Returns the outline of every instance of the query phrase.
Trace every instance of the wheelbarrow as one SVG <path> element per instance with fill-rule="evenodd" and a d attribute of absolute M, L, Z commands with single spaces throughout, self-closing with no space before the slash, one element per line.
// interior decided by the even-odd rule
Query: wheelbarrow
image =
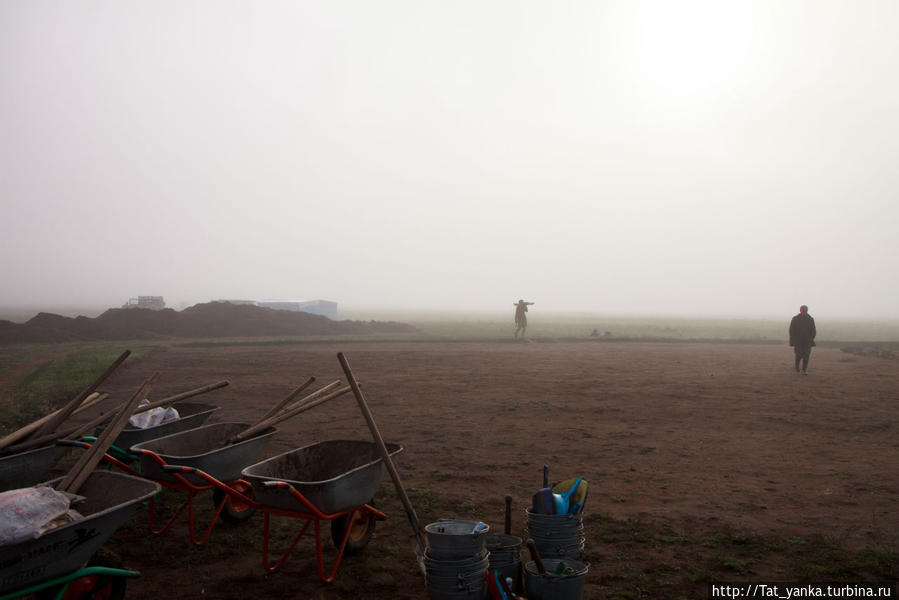
<path fill-rule="evenodd" d="M 387 469 L 374 442 L 336 440 L 315 443 L 265 460 L 243 469 L 242 476 L 252 487 L 250 495 L 220 482 L 209 474 L 191 467 L 165 466 L 166 471 L 200 478 L 236 500 L 262 512 L 264 516 L 262 562 L 266 571 L 273 572 L 281 568 L 312 523 L 314 529 L 317 571 L 321 581 L 331 583 L 345 553 L 359 552 L 367 545 L 372 535 L 376 521 L 386 519 L 386 515 L 374 508 L 372 500 Z M 273 515 L 301 519 L 304 523 L 280 558 L 273 563 L 269 560 L 271 521 Z M 338 550 L 330 572 L 326 575 L 322 550 L 321 521 L 330 521 L 332 542 Z M 392 456 L 402 451 L 402 446 L 387 443 L 388 453 Z"/>
<path fill-rule="evenodd" d="M 251 484 L 239 478 L 241 469 L 254 462 L 277 430 L 271 427 L 237 443 L 229 443 L 233 437 L 248 427 L 246 423 L 215 423 L 137 444 L 129 449 L 127 458 L 123 460 L 115 453 L 106 452 L 104 460 L 131 475 L 148 479 L 165 488 L 185 493 L 185 499 L 161 527 L 156 526 L 156 500 L 152 497 L 148 503 L 147 527 L 150 534 L 159 535 L 168 531 L 186 508 L 189 536 L 194 545 L 201 545 L 207 541 L 219 517 L 229 522 L 239 523 L 251 517 L 254 511 L 251 506 L 239 500 L 239 496 L 226 493 L 224 489 L 252 494 Z M 215 512 L 201 538 L 197 536 L 194 497 L 207 490 L 213 490 L 212 500 Z M 210 472 L 218 485 L 211 485 L 205 479 L 180 471 L 181 465 Z M 83 441 L 60 441 L 61 444 L 89 448 L 90 444 Z M 180 467 L 173 470 L 166 468 L 172 465 Z"/>
<path fill-rule="evenodd" d="M 147 428 L 124 428 L 112 444 L 120 449 L 126 450 L 134 446 L 148 441 L 203 426 L 206 421 L 220 407 L 203 403 L 179 402 L 171 405 L 178 411 L 179 419 Z M 99 436 L 103 429 L 102 425 L 96 431 L 95 435 Z"/>
<path fill-rule="evenodd" d="M 151 499 L 148 505 L 148 530 L 154 534 L 161 534 L 169 530 L 181 513 L 187 508 L 189 533 L 193 544 L 200 545 L 206 541 L 219 517 L 229 522 L 239 523 L 253 515 L 252 507 L 224 492 L 223 488 L 253 494 L 249 482 L 241 480 L 241 470 L 255 461 L 277 430 L 271 427 L 245 440 L 235 443 L 228 443 L 233 437 L 248 427 L 246 423 L 216 423 L 162 437 L 135 445 L 128 451 L 138 457 L 140 473 L 120 463 L 119 467 L 154 481 L 167 488 L 185 493 L 185 501 L 160 529 L 155 526 L 155 502 Z M 212 499 L 216 512 L 201 539 L 196 536 L 195 525 L 194 496 L 206 490 L 214 490 Z M 201 470 L 224 484 L 218 486 L 210 485 L 206 480 L 183 473 L 172 473 L 164 468 L 169 465 L 186 466 Z"/>
<path fill-rule="evenodd" d="M 157 494 L 161 487 L 152 481 L 114 472 L 94 471 L 78 492 L 86 498 L 75 507 L 85 518 L 48 531 L 39 537 L 0 548 L 0 600 L 7 600 L 38 592 L 53 592 L 59 598 L 70 585 L 96 585 L 98 590 L 111 586 L 124 590 L 124 578 L 136 576 L 138 572 L 99 566 L 85 567 L 111 535 L 126 521 L 137 504 Z M 49 485 L 57 485 L 62 479 L 52 480 Z"/>
<path fill-rule="evenodd" d="M 0 459 L 0 492 L 20 488 L 29 487 L 46 479 L 46 475 L 68 449 L 54 445 L 5 456 Z"/>

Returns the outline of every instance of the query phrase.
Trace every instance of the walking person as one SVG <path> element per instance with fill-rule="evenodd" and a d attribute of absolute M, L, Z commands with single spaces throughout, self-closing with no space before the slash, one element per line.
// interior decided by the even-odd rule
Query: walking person
<path fill-rule="evenodd" d="M 521 299 L 512 305 L 516 307 L 515 312 L 515 320 L 516 328 L 514 336 L 517 340 L 520 331 L 522 339 L 525 337 L 527 322 L 527 318 L 526 314 L 528 310 L 527 306 L 535 304 L 532 302 L 526 302 Z"/>
<path fill-rule="evenodd" d="M 812 346 L 815 346 L 816 328 L 814 319 L 808 313 L 808 306 L 802 305 L 798 314 L 791 319 L 789 330 L 789 344 L 794 348 L 795 364 L 795 368 L 796 372 L 800 372 L 800 365 L 802 375 L 807 375 L 807 369 Z"/>

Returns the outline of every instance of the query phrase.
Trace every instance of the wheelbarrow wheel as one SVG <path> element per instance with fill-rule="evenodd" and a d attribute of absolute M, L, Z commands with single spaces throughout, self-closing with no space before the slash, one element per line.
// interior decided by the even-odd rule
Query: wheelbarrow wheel
<path fill-rule="evenodd" d="M 61 600 L 124 600 L 126 591 L 127 578 L 123 576 L 112 576 L 89 575 L 72 580 Z M 122 560 L 114 553 L 102 548 L 94 554 L 85 567 L 106 567 L 118 569 L 123 569 Z M 49 600 L 56 597 L 60 589 L 59 586 L 39 591 L 35 595 L 38 600 Z"/>
<path fill-rule="evenodd" d="M 359 508 L 348 514 L 331 521 L 331 534 L 332 542 L 338 549 L 347 529 L 350 529 L 345 549 L 345 554 L 352 554 L 362 551 L 369 542 L 375 529 L 376 521 L 373 515 L 368 511 Z M 369 505 L 374 506 L 373 501 L 369 501 Z"/>
<path fill-rule="evenodd" d="M 225 503 L 220 515 L 224 521 L 234 524 L 242 523 L 251 517 L 255 511 L 253 507 L 226 493 L 220 490 L 216 489 L 213 495 L 213 504 L 216 509 L 224 498 Z M 252 499 L 254 496 L 251 484 L 241 480 L 228 484 L 231 488 Z"/>

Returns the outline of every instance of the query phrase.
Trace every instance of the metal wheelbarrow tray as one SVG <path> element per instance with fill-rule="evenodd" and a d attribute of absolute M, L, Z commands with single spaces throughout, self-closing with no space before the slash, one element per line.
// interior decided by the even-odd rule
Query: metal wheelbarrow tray
<path fill-rule="evenodd" d="M 74 507 L 86 518 L 51 530 L 38 538 L 0 548 L 0 594 L 80 569 L 90 558 L 127 519 L 137 504 L 155 495 L 160 489 L 159 484 L 143 479 L 110 471 L 95 471 L 89 476 L 79 493 L 87 499 Z M 58 479 L 49 483 L 56 486 L 62 479 Z"/>
<path fill-rule="evenodd" d="M 226 444 L 231 439 L 250 425 L 239 423 L 216 423 L 158 438 L 132 446 L 131 451 L 139 456 L 142 475 L 155 480 L 172 482 L 177 481 L 171 474 L 163 470 L 163 465 L 174 465 L 190 467 L 203 471 L 218 480 L 225 482 L 239 479 L 243 468 L 253 463 L 277 430 L 271 427 L 248 439 L 234 444 Z M 195 479 L 201 486 L 203 481 Z"/>
<path fill-rule="evenodd" d="M 32 486 L 37 483 L 47 479 L 46 475 L 68 449 L 64 447 L 54 445 L 5 456 L 0 459 L 0 492 L 15 489 Z"/>
<path fill-rule="evenodd" d="M 321 582 L 332 583 L 345 553 L 359 552 L 368 544 L 376 521 L 387 519 L 385 515 L 370 505 L 386 469 L 376 445 L 372 442 L 335 440 L 316 443 L 281 454 L 243 469 L 243 481 L 252 486 L 249 494 L 237 493 L 229 489 L 223 490 L 263 512 L 264 520 L 262 556 L 264 570 L 271 572 L 280 569 L 311 524 L 315 540 L 316 569 Z M 274 515 L 297 519 L 304 523 L 276 562 L 269 561 L 271 520 Z M 321 521 L 330 523 L 332 540 L 337 550 L 332 566 L 326 574 L 322 545 Z M 385 444 L 391 456 L 403 450 L 399 444 Z"/>
<path fill-rule="evenodd" d="M 284 453 L 246 468 L 242 472 L 243 478 L 251 483 L 257 502 L 272 507 L 293 510 L 302 509 L 295 498 L 284 488 L 263 486 L 263 481 L 285 481 L 323 513 L 336 513 L 366 504 L 373 498 L 387 469 L 374 442 L 339 440 L 331 440 L 313 444 Z M 402 451 L 402 447 L 397 444 L 386 444 L 390 457 Z"/>
<path fill-rule="evenodd" d="M 240 479 L 241 470 L 254 462 L 277 430 L 269 428 L 248 439 L 232 444 L 227 442 L 250 426 L 244 423 L 215 423 L 162 437 L 133 446 L 130 451 L 138 457 L 141 476 L 156 481 L 166 488 L 185 493 L 185 500 L 161 527 L 156 526 L 156 505 L 152 499 L 148 505 L 147 527 L 151 534 L 158 535 L 169 530 L 186 508 L 189 536 L 194 545 L 201 545 L 207 540 L 220 516 L 229 522 L 238 523 L 251 517 L 255 509 L 249 504 L 241 501 L 229 492 L 250 492 L 250 484 Z M 216 511 L 201 537 L 197 535 L 194 505 L 195 495 L 213 489 L 212 501 Z M 128 465 L 115 462 L 119 467 L 137 475 Z M 202 477 L 191 472 L 203 472 Z"/>
<path fill-rule="evenodd" d="M 138 444 L 158 438 L 196 428 L 204 425 L 206 420 L 220 407 L 208 404 L 200 403 L 179 402 L 172 405 L 179 412 L 179 419 L 151 427 L 145 428 L 124 428 L 112 444 L 125 451 Z M 97 436 L 102 431 L 103 427 L 99 427 L 97 431 Z"/>

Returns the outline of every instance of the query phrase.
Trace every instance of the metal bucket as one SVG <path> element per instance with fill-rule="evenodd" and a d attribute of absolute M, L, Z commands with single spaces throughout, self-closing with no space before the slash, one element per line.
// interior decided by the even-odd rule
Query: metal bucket
<path fill-rule="evenodd" d="M 587 563 L 569 559 L 562 560 L 552 559 L 544 559 L 543 563 L 547 572 L 543 574 L 539 573 L 534 562 L 527 562 L 524 567 L 526 592 L 528 600 L 581 600 L 589 567 Z M 554 572 L 561 562 L 572 569 L 573 573 L 566 575 L 555 575 Z"/>
<path fill-rule="evenodd" d="M 489 552 L 489 570 L 498 572 L 503 579 L 511 578 L 513 583 L 512 590 L 517 593 L 522 590 L 521 562 L 520 558 L 522 543 L 522 539 L 511 535 L 487 533 L 485 546 Z"/>
<path fill-rule="evenodd" d="M 561 541 L 557 539 L 545 540 L 540 540 L 534 539 L 536 546 L 541 557 L 550 558 L 582 560 L 585 556 L 585 539 L 582 535 L 578 540 L 572 541 Z"/>
<path fill-rule="evenodd" d="M 533 526 L 542 530 L 562 533 L 583 527 L 583 521 L 582 514 L 547 515 L 533 512 L 529 509 L 526 509 L 526 522 L 529 526 Z"/>
<path fill-rule="evenodd" d="M 486 594 L 485 574 L 489 565 L 489 554 L 485 550 L 479 554 L 460 559 L 443 559 L 432 557 L 429 550 L 425 557 L 426 577 L 427 589 L 432 600 L 482 600 Z"/>
<path fill-rule="evenodd" d="M 568 558 L 578 560 L 584 559 L 585 536 L 583 522 L 581 515 L 545 515 L 536 513 L 526 510 L 526 529 L 529 537 L 533 539 L 541 556 L 549 558 Z"/>
<path fill-rule="evenodd" d="M 478 522 L 462 520 L 444 520 L 426 525 L 425 530 L 428 540 L 428 551 L 431 557 L 438 559 L 457 559 L 481 555 L 484 551 L 486 536 L 489 531 L 489 526 L 485 526 L 482 530 L 474 532 Z"/>

